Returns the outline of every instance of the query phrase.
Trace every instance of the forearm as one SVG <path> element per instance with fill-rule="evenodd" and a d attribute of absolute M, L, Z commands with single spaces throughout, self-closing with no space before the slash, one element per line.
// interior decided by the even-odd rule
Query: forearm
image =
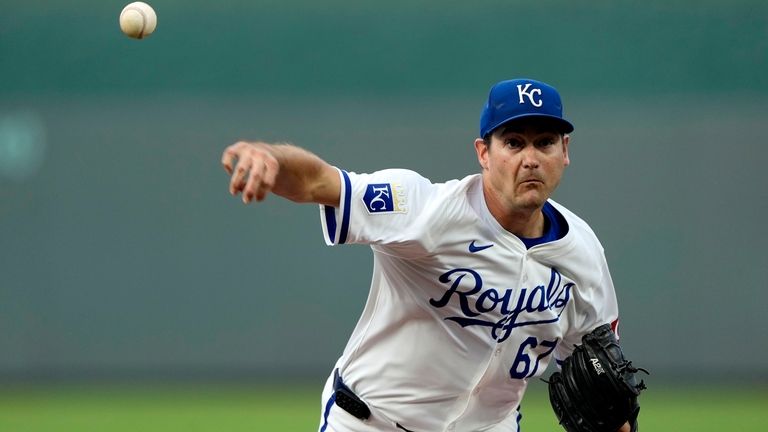
<path fill-rule="evenodd" d="M 314 154 L 297 146 L 285 144 L 266 145 L 270 150 L 280 166 L 275 182 L 273 193 L 295 202 L 303 203 L 310 202 L 338 207 L 340 198 L 340 182 L 337 170 L 326 162 Z"/>
<path fill-rule="evenodd" d="M 231 175 L 230 193 L 236 195 L 242 191 L 243 202 L 247 204 L 253 199 L 260 201 L 264 199 L 268 193 L 273 193 L 296 202 L 311 202 L 337 207 L 340 200 L 340 181 L 338 171 L 320 158 L 307 150 L 288 144 L 271 144 L 260 142 L 239 142 L 227 147 L 222 156 L 222 163 L 225 169 Z"/>

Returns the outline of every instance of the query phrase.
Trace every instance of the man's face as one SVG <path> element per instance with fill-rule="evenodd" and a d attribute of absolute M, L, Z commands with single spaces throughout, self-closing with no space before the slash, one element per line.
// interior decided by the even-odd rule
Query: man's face
<path fill-rule="evenodd" d="M 506 212 L 534 210 L 542 206 L 559 184 L 563 171 L 569 163 L 568 151 L 569 135 L 563 135 L 552 128 L 535 122 L 524 122 L 500 127 L 492 133 L 489 146 L 481 139 L 476 140 L 475 145 L 479 161 L 483 169 L 483 173 L 485 189 L 493 193 L 494 197 Z"/>

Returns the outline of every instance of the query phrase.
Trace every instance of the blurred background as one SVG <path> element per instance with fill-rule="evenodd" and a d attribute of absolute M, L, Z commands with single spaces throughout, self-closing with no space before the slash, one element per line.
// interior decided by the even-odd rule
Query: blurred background
<path fill-rule="evenodd" d="M 362 246 L 325 247 L 316 205 L 295 205 L 273 197 L 248 207 L 228 194 L 228 178 L 219 164 L 222 149 L 241 138 L 294 142 L 348 171 L 365 172 L 392 167 L 413 169 L 438 182 L 479 171 L 472 145 L 488 88 L 499 80 L 522 76 L 546 81 L 561 90 L 566 115 L 574 124 L 570 166 L 555 197 L 589 222 L 603 241 L 620 301 L 622 341 L 630 358 L 654 373 L 647 381 L 660 392 L 647 396 L 652 407 L 668 407 L 661 394 L 676 394 L 693 404 L 688 418 L 681 409 L 669 415 L 690 425 L 700 417 L 704 402 L 694 397 L 724 386 L 747 398 L 737 406 L 765 406 L 768 381 L 767 268 L 768 154 L 763 133 L 768 111 L 768 4 L 764 0 L 592 1 L 327 1 L 155 0 L 158 28 L 147 40 L 130 40 L 119 31 L 118 16 L 127 1 L 0 1 L 0 429 L 5 430 L 61 430 L 69 411 L 43 396 L 71 403 L 94 388 L 144 400 L 140 390 L 109 390 L 121 385 L 194 387 L 216 383 L 214 394 L 198 406 L 242 406 L 250 430 L 313 430 L 321 387 L 353 328 L 367 296 L 371 267 L 371 250 Z M 266 405 L 254 389 L 268 383 L 271 396 L 290 388 L 306 388 L 306 424 L 286 426 L 293 409 L 269 428 L 255 409 Z M 117 430 L 119 422 L 90 418 L 72 430 Z M 215 430 L 222 425 L 194 429 L 160 416 L 151 422 L 169 429 Z M 717 417 L 735 431 L 734 422 L 751 414 L 725 409 Z M 654 419 L 654 409 L 643 408 L 657 430 L 673 430 L 669 417 Z M 42 411 L 51 423 L 34 423 Z M 284 392 L 289 406 L 297 392 Z"/>

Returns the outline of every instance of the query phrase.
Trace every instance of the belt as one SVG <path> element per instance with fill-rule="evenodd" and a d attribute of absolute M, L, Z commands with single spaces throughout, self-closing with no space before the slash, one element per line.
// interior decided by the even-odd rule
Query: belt
<path fill-rule="evenodd" d="M 369 407 L 347 386 L 343 382 L 338 370 L 337 368 L 334 372 L 334 382 L 333 387 L 336 405 L 360 420 L 367 420 L 371 414 Z M 397 428 L 407 432 L 413 432 L 398 423 L 396 425 Z"/>
<path fill-rule="evenodd" d="M 335 396 L 335 404 L 349 413 L 359 419 L 364 420 L 368 419 L 371 413 L 369 407 L 348 387 L 344 384 L 337 368 L 334 372 L 334 383 L 333 387 Z"/>

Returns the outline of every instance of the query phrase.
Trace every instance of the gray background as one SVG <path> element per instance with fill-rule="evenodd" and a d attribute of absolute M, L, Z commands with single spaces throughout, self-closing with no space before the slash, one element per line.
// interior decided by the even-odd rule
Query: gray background
<path fill-rule="evenodd" d="M 620 303 L 625 350 L 661 379 L 697 380 L 706 375 L 765 382 L 768 378 L 765 308 L 768 303 L 766 230 L 766 152 L 764 125 L 768 116 L 768 3 L 761 1 L 610 1 L 469 2 L 217 1 L 153 1 L 159 17 L 157 32 L 144 41 L 131 40 L 120 34 L 117 21 L 122 1 L 0 1 L 0 379 L 44 380 L 89 378 L 324 377 L 341 351 L 366 301 L 371 266 L 368 248 L 324 246 L 316 206 L 291 204 L 275 197 L 248 208 L 227 194 L 228 179 L 218 163 L 223 148 L 239 139 L 287 140 L 308 148 L 339 167 L 360 172 L 392 167 L 411 168 L 438 182 L 479 171 L 471 144 L 488 87 L 498 80 L 524 75 L 550 82 L 562 92 L 567 116 L 575 123 L 569 168 L 556 198 L 589 221 L 605 245 Z"/>

